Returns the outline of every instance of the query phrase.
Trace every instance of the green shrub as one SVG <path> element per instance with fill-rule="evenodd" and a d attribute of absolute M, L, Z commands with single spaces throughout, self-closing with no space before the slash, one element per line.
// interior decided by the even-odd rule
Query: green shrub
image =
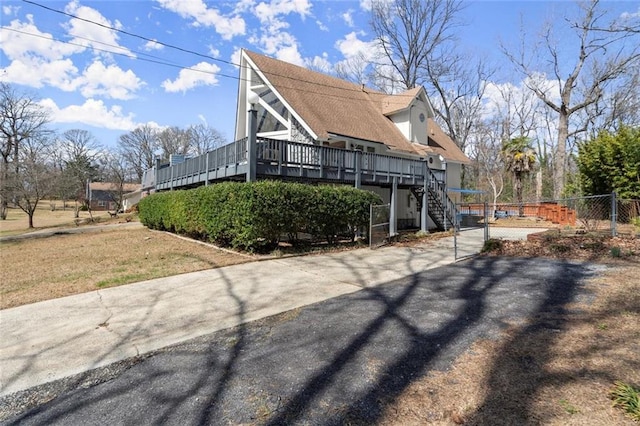
<path fill-rule="evenodd" d="M 610 396 L 613 401 L 614 407 L 618 407 L 624 410 L 628 416 L 636 421 L 640 421 L 640 389 L 619 381 L 614 383 L 614 387 L 610 393 Z"/>
<path fill-rule="evenodd" d="M 365 229 L 369 221 L 369 206 L 373 203 L 381 203 L 380 197 L 370 192 L 344 186 L 316 186 L 276 181 L 261 181 L 249 183 L 225 182 L 192 190 L 157 193 L 143 199 L 139 205 L 141 222 L 149 228 L 165 230 L 207 240 L 222 245 L 253 251 L 273 248 L 284 234 L 293 239 L 298 233 L 305 232 L 333 243 L 340 237 L 353 239 L 358 231 Z"/>
<path fill-rule="evenodd" d="M 485 242 L 481 251 L 482 253 L 495 252 L 500 252 L 503 248 L 503 241 L 500 239 L 491 238 Z"/>

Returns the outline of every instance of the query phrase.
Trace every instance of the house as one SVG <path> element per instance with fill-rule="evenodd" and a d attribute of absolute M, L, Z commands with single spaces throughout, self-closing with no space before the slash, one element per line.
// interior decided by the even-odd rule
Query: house
<path fill-rule="evenodd" d="M 241 57 L 236 116 L 235 141 L 199 156 L 163 164 L 157 161 L 156 166 L 144 173 L 142 189 L 145 193 L 206 185 L 223 180 L 287 179 L 312 183 L 346 184 L 377 192 L 390 206 L 390 232 L 393 236 L 398 229 L 419 227 L 422 231 L 432 228 L 447 229 L 453 225 L 456 211 L 454 200 L 460 193 L 448 193 L 447 188 L 460 188 L 462 166 L 470 161 L 435 122 L 433 109 L 422 87 L 391 95 L 249 51 L 242 50 Z"/>
<path fill-rule="evenodd" d="M 133 193 L 137 191 L 141 193 L 139 184 L 125 183 L 121 186 L 115 183 L 107 182 L 90 182 L 87 191 L 85 202 L 92 211 L 118 211 L 123 209 L 123 202 L 128 193 Z"/>
<path fill-rule="evenodd" d="M 426 161 L 432 170 L 438 171 L 447 188 L 460 188 L 462 166 L 471 162 L 451 138 L 447 136 L 434 120 L 434 111 L 422 86 L 401 93 L 390 95 L 359 85 L 243 49 L 241 54 L 235 141 L 249 136 L 249 110 L 255 107 L 257 137 L 278 139 L 417 160 Z M 400 188 L 396 198 L 399 228 L 419 226 L 419 197 L 413 195 L 411 188 Z M 377 185 L 363 187 L 378 193 L 386 200 L 390 200 L 390 188 Z M 455 200 L 460 193 L 448 193 L 449 197 Z M 437 227 L 431 220 L 428 227 Z"/>

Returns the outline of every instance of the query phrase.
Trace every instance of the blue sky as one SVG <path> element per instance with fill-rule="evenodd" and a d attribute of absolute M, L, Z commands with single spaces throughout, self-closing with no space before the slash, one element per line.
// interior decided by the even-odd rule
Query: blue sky
<path fill-rule="evenodd" d="M 222 1 L 185 0 L 131 1 L 57 1 L 33 0 L 38 4 L 130 33 L 141 38 L 114 31 L 23 1 L 3 0 L 0 12 L 0 80 L 14 84 L 21 90 L 33 93 L 52 111 L 52 128 L 61 131 L 73 128 L 89 130 L 103 145 L 114 147 L 119 136 L 142 124 L 185 127 L 203 122 L 221 131 L 229 141 L 234 135 L 238 69 L 234 65 L 240 48 L 245 48 L 304 66 L 328 70 L 361 50 L 371 50 L 372 34 L 368 26 L 369 16 L 368 1 L 260 0 Z M 479 53 L 495 63 L 505 65 L 495 76 L 496 82 L 518 84 L 521 77 L 511 73 L 499 48 L 499 42 L 516 43 L 522 25 L 535 34 L 545 19 L 563 19 L 565 9 L 576 7 L 571 1 L 468 1 L 462 18 L 467 25 L 459 29 L 459 47 L 464 51 Z M 636 1 L 605 2 L 606 7 L 616 16 L 640 13 L 640 2 Z M 203 56 L 181 51 L 144 40 L 155 40 L 199 53 Z M 154 62 L 171 63 L 173 67 Z"/>

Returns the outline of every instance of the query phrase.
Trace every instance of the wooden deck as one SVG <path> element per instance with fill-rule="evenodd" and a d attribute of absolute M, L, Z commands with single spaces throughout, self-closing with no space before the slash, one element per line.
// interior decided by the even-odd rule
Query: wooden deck
<path fill-rule="evenodd" d="M 453 224 L 455 204 L 447 197 L 443 171 L 430 169 L 425 161 L 357 151 L 258 137 L 255 141 L 255 147 L 250 146 L 251 142 L 247 138 L 239 140 L 174 165 L 157 165 L 155 169 L 147 171 L 143 180 L 143 190 L 154 189 L 158 191 L 189 188 L 226 180 L 236 180 L 271 179 L 288 179 L 300 181 L 350 184 L 359 188 L 363 185 L 418 189 L 427 194 L 429 214 L 437 225 L 446 229 Z M 256 158 L 252 163 L 250 157 Z"/>

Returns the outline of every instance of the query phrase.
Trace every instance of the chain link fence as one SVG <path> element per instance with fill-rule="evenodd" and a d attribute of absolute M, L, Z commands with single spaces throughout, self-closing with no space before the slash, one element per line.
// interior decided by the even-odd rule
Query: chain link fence
<path fill-rule="evenodd" d="M 454 255 L 456 260 L 472 256 L 480 252 L 488 238 L 488 231 L 489 215 L 488 204 L 486 203 L 460 203 L 456 204 L 456 213 L 454 231 Z"/>
<path fill-rule="evenodd" d="M 489 226 L 489 238 L 508 239 L 529 239 L 529 235 L 554 230 L 567 235 L 585 234 L 614 236 L 621 235 L 628 235 L 637 236 L 640 229 L 640 200 L 620 199 L 613 193 L 605 195 L 578 197 L 550 201 L 523 203 L 501 203 L 489 206 L 492 213 Z"/>
<path fill-rule="evenodd" d="M 369 244 L 370 248 L 376 248 L 386 244 L 389 242 L 390 234 L 390 204 L 383 205 L 370 205 L 370 221 Z"/>

